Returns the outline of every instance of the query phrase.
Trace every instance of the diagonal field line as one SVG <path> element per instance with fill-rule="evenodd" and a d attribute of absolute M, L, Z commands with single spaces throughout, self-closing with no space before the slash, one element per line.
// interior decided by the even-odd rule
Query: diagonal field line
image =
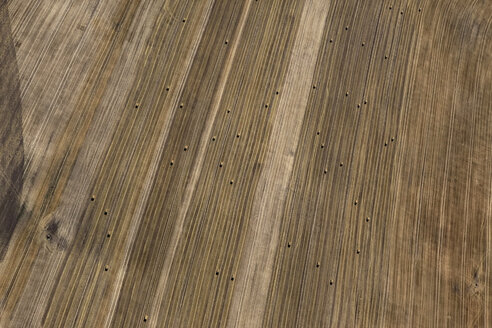
<path fill-rule="evenodd" d="M 18 217 L 21 207 L 21 194 L 23 185 L 24 155 L 22 119 L 22 106 L 20 94 L 20 81 L 15 48 L 13 40 L 7 1 L 0 0 L 0 179 L 1 183 L 0 198 L 0 263 L 2 262 L 8 248 L 13 233 L 18 222 Z"/>
<path fill-rule="evenodd" d="M 197 49 L 202 37 L 210 15 L 211 9 L 215 0 L 210 0 L 206 8 L 205 13 L 201 18 L 200 27 L 189 53 L 186 56 L 187 60 L 184 73 L 178 83 L 179 89 L 174 95 L 171 108 L 173 109 L 158 139 L 156 148 L 158 151 L 152 159 L 147 175 L 144 182 L 144 188 L 141 196 L 138 200 L 137 209 L 132 218 L 127 242 L 123 253 L 125 256 L 122 266 L 118 273 L 114 288 L 115 292 L 112 296 L 109 313 L 106 319 L 105 326 L 109 326 L 112 321 L 116 308 L 124 278 L 125 278 L 132 246 L 133 247 L 138 229 L 140 225 L 144 209 L 144 205 L 148 200 L 153 182 L 163 153 L 164 147 L 177 106 L 178 100 L 181 96 L 184 84 L 192 65 Z"/>
<path fill-rule="evenodd" d="M 241 254 L 240 265 L 241 271 L 245 273 L 237 277 L 236 291 L 233 295 L 227 327 L 261 327 L 268 296 L 268 289 L 273 271 L 275 252 L 278 243 L 280 218 L 287 194 L 288 186 L 293 170 L 295 153 L 298 145 L 302 124 L 308 101 L 312 83 L 312 77 L 316 66 L 317 56 L 320 48 L 330 2 L 325 0 L 308 0 L 304 6 L 291 57 L 282 96 L 279 101 L 279 108 L 272 131 L 265 161 L 265 166 L 261 173 L 253 204 L 252 216 L 245 240 L 250 241 L 245 247 L 244 254 Z"/>
<path fill-rule="evenodd" d="M 210 138 L 212 127 L 216 117 L 227 81 L 238 46 L 238 42 L 233 42 L 232 46 L 227 58 L 219 80 L 219 85 L 212 101 L 210 114 L 205 125 L 205 128 L 198 148 L 197 161 L 191 176 L 190 181 L 186 188 L 185 198 L 178 215 L 177 220 L 170 244 L 168 253 L 166 254 L 162 272 L 161 273 L 157 290 L 157 294 L 153 302 L 150 313 L 154 313 L 150 323 L 150 327 L 156 327 L 159 309 L 163 299 L 167 284 L 170 270 L 175 254 L 183 227 L 185 218 L 188 211 L 195 188 L 203 165 L 203 161 L 206 149 L 205 144 Z M 236 34 L 233 38 L 235 40 L 240 40 L 252 2 L 248 0 L 241 15 Z"/>

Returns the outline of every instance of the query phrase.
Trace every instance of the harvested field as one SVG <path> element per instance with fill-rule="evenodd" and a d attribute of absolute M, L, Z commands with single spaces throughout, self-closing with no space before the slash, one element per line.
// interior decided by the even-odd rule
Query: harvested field
<path fill-rule="evenodd" d="M 0 0 L 0 327 L 492 327 L 492 1 L 488 0 L 344 0 Z"/>

